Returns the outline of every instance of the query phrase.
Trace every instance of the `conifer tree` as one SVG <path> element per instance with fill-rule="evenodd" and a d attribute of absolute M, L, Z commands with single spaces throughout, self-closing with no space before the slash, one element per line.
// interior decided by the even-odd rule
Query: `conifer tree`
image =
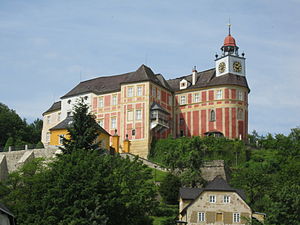
<path fill-rule="evenodd" d="M 88 112 L 89 107 L 84 101 L 84 99 L 80 99 L 74 107 L 72 119 L 69 125 L 68 130 L 68 137 L 63 138 L 63 147 L 60 147 L 64 154 L 69 154 L 78 149 L 93 150 L 99 148 L 99 143 L 96 143 L 96 140 L 99 135 L 100 131 L 100 127 L 95 120 L 95 116 Z"/>

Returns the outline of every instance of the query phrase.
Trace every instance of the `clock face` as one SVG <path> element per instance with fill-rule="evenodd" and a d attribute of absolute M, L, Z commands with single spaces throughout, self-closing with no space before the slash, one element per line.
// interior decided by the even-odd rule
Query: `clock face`
<path fill-rule="evenodd" d="M 221 73 L 225 72 L 226 66 L 227 65 L 223 62 L 221 62 L 218 67 L 219 72 Z"/>
<path fill-rule="evenodd" d="M 240 62 L 237 61 L 233 63 L 233 71 L 236 72 L 241 72 L 242 70 L 242 66 Z"/>

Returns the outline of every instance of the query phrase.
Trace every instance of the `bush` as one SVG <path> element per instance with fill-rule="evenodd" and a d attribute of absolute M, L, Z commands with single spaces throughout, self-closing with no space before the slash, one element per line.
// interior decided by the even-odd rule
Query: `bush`
<path fill-rule="evenodd" d="M 177 204 L 178 200 L 179 192 L 179 188 L 181 187 L 181 183 L 179 178 L 176 176 L 170 173 L 168 173 L 161 183 L 159 188 L 159 192 L 164 202 L 168 204 Z"/>
<path fill-rule="evenodd" d="M 42 142 L 41 141 L 37 143 L 35 147 L 36 149 L 40 149 L 44 148 L 44 146 Z"/>

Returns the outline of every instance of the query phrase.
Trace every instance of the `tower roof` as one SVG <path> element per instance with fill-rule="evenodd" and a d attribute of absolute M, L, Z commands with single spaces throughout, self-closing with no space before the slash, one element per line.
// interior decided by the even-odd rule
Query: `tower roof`
<path fill-rule="evenodd" d="M 236 46 L 236 44 L 235 40 L 231 35 L 230 33 L 224 40 L 224 42 L 223 46 Z"/>

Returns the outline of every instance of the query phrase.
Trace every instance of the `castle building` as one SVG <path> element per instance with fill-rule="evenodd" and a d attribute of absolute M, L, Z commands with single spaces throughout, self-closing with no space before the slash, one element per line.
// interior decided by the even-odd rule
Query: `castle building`
<path fill-rule="evenodd" d="M 248 94 L 250 90 L 246 81 L 245 58 L 243 53 L 240 57 L 235 40 L 231 35 L 230 30 L 221 48 L 222 52 L 220 56 L 216 55 L 215 68 L 199 72 L 194 68 L 191 74 L 174 79 L 166 80 L 163 75 L 154 73 L 151 68 L 144 65 L 140 66 L 136 71 L 118 75 L 104 76 L 89 80 L 80 83 L 62 97 L 60 101 L 53 104 L 43 115 L 44 124 L 42 134 L 42 141 L 46 147 L 50 144 L 52 138 L 51 129 L 73 114 L 72 109 L 78 98 L 83 98 L 90 108 L 91 112 L 95 114 L 98 123 L 111 135 L 115 134 L 115 129 L 120 137 L 120 143 L 128 137 L 131 143 L 130 152 L 146 158 L 153 138 L 166 138 L 170 135 L 174 137 L 187 136 L 187 137 L 208 135 L 223 136 L 233 139 L 237 138 L 246 140 L 248 128 Z"/>

